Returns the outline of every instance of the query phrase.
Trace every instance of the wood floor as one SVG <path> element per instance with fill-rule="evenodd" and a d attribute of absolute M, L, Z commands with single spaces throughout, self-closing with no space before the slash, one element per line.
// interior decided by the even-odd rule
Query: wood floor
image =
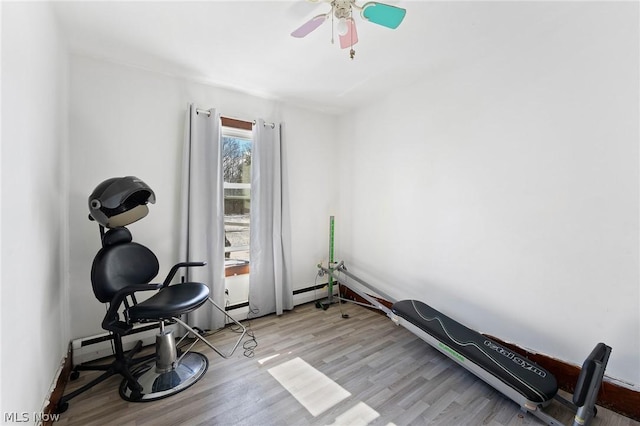
<path fill-rule="evenodd" d="M 113 377 L 72 400 L 56 425 L 257 425 L 398 425 L 534 425 L 541 424 L 533 415 L 521 413 L 517 405 L 504 397 L 403 328 L 396 326 L 384 316 L 353 304 L 343 305 L 342 309 L 350 318 L 342 318 L 339 306 L 334 304 L 325 312 L 308 303 L 278 317 L 274 315 L 251 320 L 250 325 L 258 344 L 251 358 L 245 356 L 241 347 L 230 359 L 223 359 L 201 343 L 195 348 L 210 358 L 209 370 L 199 382 L 183 392 L 162 400 L 144 403 L 133 403 L 122 400 L 118 394 L 119 378 Z M 324 400 L 338 395 L 331 387 L 314 389 L 322 380 L 311 380 L 296 389 L 287 390 L 274 376 L 275 367 L 294 361 L 299 365 L 308 364 L 310 369 L 330 379 L 349 395 L 315 416 L 292 395 L 307 390 Z M 640 425 L 639 423 L 600 407 L 592 425 Z M 232 330 L 226 329 L 212 337 L 215 346 L 229 347 L 238 336 Z M 566 424 L 570 424 L 573 415 L 554 401 L 547 411 Z M 82 372 L 81 377 L 67 386 L 67 392 L 90 380 L 95 374 Z"/>

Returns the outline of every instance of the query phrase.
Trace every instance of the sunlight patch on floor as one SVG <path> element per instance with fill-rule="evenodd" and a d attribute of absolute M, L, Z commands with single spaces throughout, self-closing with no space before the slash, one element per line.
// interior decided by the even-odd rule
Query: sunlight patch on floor
<path fill-rule="evenodd" d="M 315 417 L 350 396 L 351 394 L 318 370 L 299 358 L 295 358 L 268 370 L 269 373 L 301 404 Z"/>
<path fill-rule="evenodd" d="M 345 425 L 354 426 L 365 426 L 380 416 L 380 414 L 363 402 L 359 402 L 358 404 L 337 417 L 335 421 L 331 426 L 341 426 Z"/>

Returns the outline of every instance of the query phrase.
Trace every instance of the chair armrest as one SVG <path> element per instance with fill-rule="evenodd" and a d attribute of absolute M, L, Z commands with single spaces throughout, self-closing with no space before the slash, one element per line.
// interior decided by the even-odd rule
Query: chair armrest
<path fill-rule="evenodd" d="M 176 273 L 180 268 L 185 267 L 201 267 L 206 265 L 206 262 L 180 262 L 182 263 L 175 264 L 170 271 L 167 276 L 162 285 L 162 288 L 167 287 L 173 279 Z"/>
<path fill-rule="evenodd" d="M 151 284 L 143 284 L 131 285 L 121 289 L 114 296 L 109 304 L 109 308 L 103 320 L 102 325 L 103 329 L 122 335 L 128 334 L 132 330 L 132 325 L 127 322 L 121 321 L 120 322 L 118 312 L 123 301 L 126 297 L 134 293 L 141 291 L 159 290 L 163 286 L 158 283 L 153 283 Z"/>

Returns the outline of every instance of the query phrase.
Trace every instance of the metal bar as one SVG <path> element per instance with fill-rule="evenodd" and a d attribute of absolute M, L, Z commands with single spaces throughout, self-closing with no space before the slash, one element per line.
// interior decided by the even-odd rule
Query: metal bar
<path fill-rule="evenodd" d="M 392 303 L 396 303 L 396 300 L 387 294 L 377 289 L 363 280 L 357 277 L 349 272 L 344 265 L 344 262 L 340 262 L 335 269 L 336 270 L 342 273 L 355 281 L 371 290 L 380 296 L 384 299 Z"/>
<path fill-rule="evenodd" d="M 241 341 L 247 332 L 246 328 L 239 322 L 232 317 L 209 297 L 208 300 L 212 305 L 237 325 L 241 327 L 242 331 L 240 336 L 232 348 L 229 353 L 224 353 L 209 342 L 197 331 L 188 325 L 183 321 L 176 317 L 171 318 L 184 327 L 189 331 L 195 335 L 197 339 L 198 339 L 204 343 L 217 353 L 217 354 L 226 359 L 232 356 L 235 351 L 239 345 Z"/>
<path fill-rule="evenodd" d="M 346 298 L 341 297 L 337 297 L 338 300 L 351 303 L 365 307 L 369 308 L 373 307 L 374 308 L 378 308 L 377 306 L 373 306 L 370 304 L 368 304 L 360 302 Z"/>
<path fill-rule="evenodd" d="M 329 258 L 328 262 L 329 270 L 332 271 L 332 266 L 334 263 L 334 225 L 335 221 L 334 216 L 330 216 L 330 222 L 329 245 Z M 332 275 L 333 274 L 329 273 L 328 282 L 328 302 L 330 305 L 333 301 L 333 282 Z"/>
<path fill-rule="evenodd" d="M 211 111 L 209 110 L 207 110 L 196 108 L 196 113 L 199 114 L 204 114 L 208 116 L 211 116 Z"/>
<path fill-rule="evenodd" d="M 209 117 L 211 115 L 211 111 L 198 108 L 196 108 L 196 113 L 199 114 L 205 114 Z M 275 127 L 275 123 L 264 122 L 264 126 L 270 126 L 273 130 Z M 243 122 L 247 122 L 248 121 L 228 117 L 224 117 L 224 118 L 237 121 Z M 256 124 L 256 120 L 254 120 L 250 122 L 254 125 Z"/>
<path fill-rule="evenodd" d="M 521 406 L 522 410 L 530 413 L 542 421 L 549 426 L 566 426 L 562 423 L 556 419 L 552 416 L 546 413 L 540 409 L 530 409 L 527 407 Z"/>
<path fill-rule="evenodd" d="M 567 408 L 570 409 L 575 412 L 575 410 L 576 412 L 578 407 L 571 401 L 563 397 L 559 394 L 556 394 L 553 399 Z"/>
<path fill-rule="evenodd" d="M 273 130 L 275 127 L 275 123 L 271 123 L 265 122 L 263 124 L 264 127 L 270 126 Z M 256 120 L 254 120 L 251 122 L 255 125 L 256 124 Z"/>
<path fill-rule="evenodd" d="M 336 269 L 337 270 L 344 272 L 341 268 L 345 268 L 341 261 L 336 268 L 326 268 L 320 265 L 319 268 L 333 278 L 340 284 L 344 285 L 353 291 L 368 302 L 370 303 L 369 307 L 373 307 L 382 311 L 391 318 L 394 316 L 393 312 L 387 307 L 381 303 L 376 299 L 352 284 L 345 281 L 340 276 L 335 274 Z M 366 283 L 362 285 L 381 295 L 384 294 Z M 365 282 L 356 278 L 351 274 L 349 274 L 356 282 L 361 284 Z M 354 302 L 347 299 L 342 299 L 351 302 Z M 366 306 L 365 304 L 357 303 Z"/>
<path fill-rule="evenodd" d="M 183 354 L 175 361 L 176 365 L 179 365 L 182 360 L 187 354 L 189 352 L 190 352 L 193 347 L 198 341 L 198 339 L 197 339 L 192 342 L 187 350 L 183 352 Z M 188 333 L 179 340 L 182 341 L 188 334 Z"/>

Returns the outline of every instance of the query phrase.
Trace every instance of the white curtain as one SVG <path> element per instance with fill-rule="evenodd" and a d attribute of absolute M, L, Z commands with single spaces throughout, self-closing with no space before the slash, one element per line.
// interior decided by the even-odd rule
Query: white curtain
<path fill-rule="evenodd" d="M 285 270 L 282 231 L 282 188 L 280 124 L 265 123 L 263 119 L 258 119 L 253 127 L 252 168 L 251 172 L 250 257 L 249 300 L 251 310 L 256 314 L 263 315 L 275 312 L 279 315 L 293 308 L 292 286 Z"/>
<path fill-rule="evenodd" d="M 223 190 L 222 157 L 220 130 L 220 118 L 216 110 L 212 109 L 207 112 L 199 112 L 194 104 L 190 104 L 187 109 L 183 155 L 183 169 L 181 195 L 182 199 L 181 216 L 180 261 L 203 261 L 208 264 L 204 267 L 183 268 L 180 272 L 186 281 L 202 282 L 210 288 L 210 296 L 219 306 L 224 306 L 224 213 Z M 188 315 L 187 321 L 189 325 L 205 329 L 217 329 L 223 327 L 225 322 L 224 314 L 213 308 L 211 304 L 207 303 Z"/>

